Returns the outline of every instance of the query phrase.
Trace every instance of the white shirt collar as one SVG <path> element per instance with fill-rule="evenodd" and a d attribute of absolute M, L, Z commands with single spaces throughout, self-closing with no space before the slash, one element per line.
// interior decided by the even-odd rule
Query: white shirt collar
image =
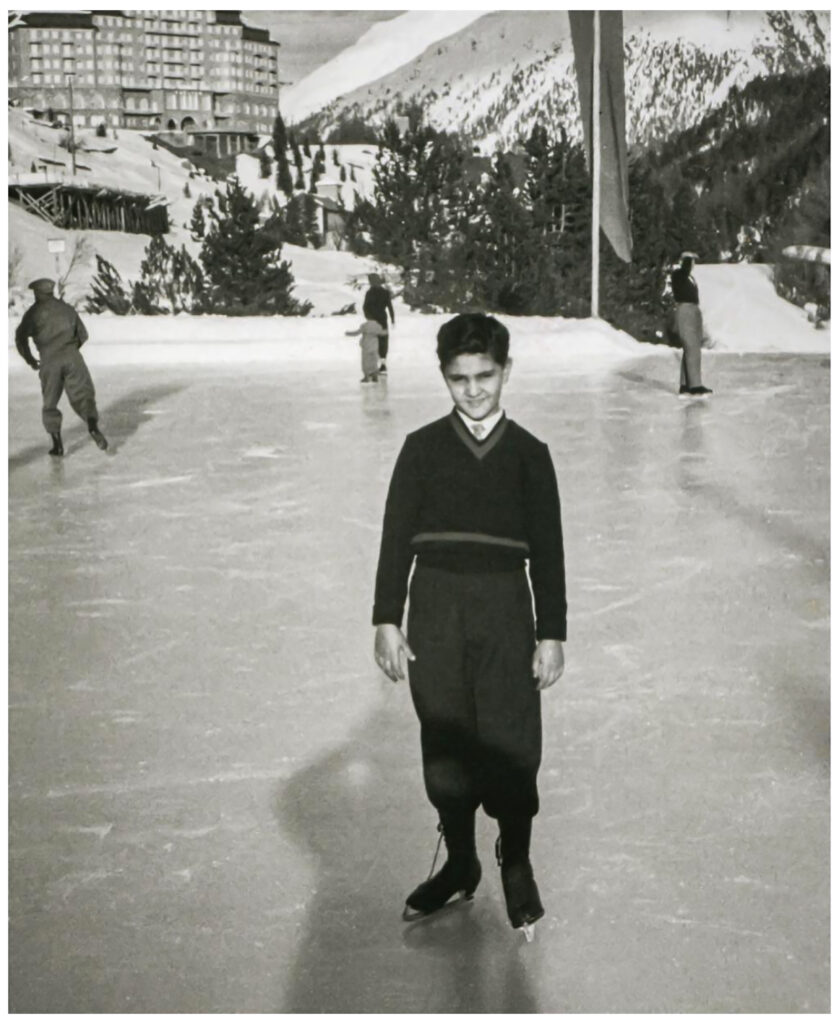
<path fill-rule="evenodd" d="M 487 437 L 504 415 L 504 410 L 500 409 L 495 413 L 479 421 L 473 419 L 457 408 L 456 411 L 467 428 L 474 436 L 475 432 L 474 427 L 479 423 L 483 429 L 482 438 Z"/>

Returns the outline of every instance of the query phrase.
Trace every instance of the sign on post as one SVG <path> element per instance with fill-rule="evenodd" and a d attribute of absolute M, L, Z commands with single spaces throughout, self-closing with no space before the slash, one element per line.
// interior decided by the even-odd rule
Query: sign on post
<path fill-rule="evenodd" d="M 55 260 L 55 273 L 59 288 L 59 294 L 62 295 L 61 270 L 59 255 L 65 251 L 65 240 L 60 238 L 47 240 L 48 252 L 54 254 Z"/>

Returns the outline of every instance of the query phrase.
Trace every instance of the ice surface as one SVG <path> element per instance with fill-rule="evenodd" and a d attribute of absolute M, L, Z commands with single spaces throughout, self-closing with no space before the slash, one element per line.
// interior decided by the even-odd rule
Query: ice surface
<path fill-rule="evenodd" d="M 254 364 L 96 360 L 108 347 L 96 334 L 89 350 L 110 450 L 99 452 L 67 409 L 64 460 L 50 459 L 40 422 L 37 377 L 17 362 L 9 377 L 10 813 L 10 1009 L 19 1012 L 364 1012 L 827 1011 L 829 1003 L 828 936 L 829 362 L 822 356 L 708 355 L 709 402 L 679 402 L 675 353 L 604 352 L 588 366 L 578 356 L 546 360 L 535 339 L 516 344 L 507 411 L 551 445 L 561 487 L 568 560 L 570 617 L 566 676 L 544 697 L 545 749 L 533 857 L 547 915 L 529 946 L 506 924 L 488 820 L 478 830 L 485 877 L 472 906 L 408 927 L 400 919 L 404 896 L 428 871 L 437 834 L 421 788 L 417 729 L 406 688 L 388 683 L 372 663 L 369 618 L 380 518 L 389 474 L 404 433 L 448 409 L 433 361 L 395 334 L 388 384 L 361 389 L 352 339 L 337 338 L 328 361 L 299 358 Z"/>

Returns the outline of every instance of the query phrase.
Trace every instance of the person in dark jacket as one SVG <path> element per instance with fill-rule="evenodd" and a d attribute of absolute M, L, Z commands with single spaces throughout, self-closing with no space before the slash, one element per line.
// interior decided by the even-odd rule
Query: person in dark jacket
<path fill-rule="evenodd" d="M 500 834 L 496 848 L 510 923 L 527 931 L 544 913 L 530 861 L 531 823 L 539 808 L 537 774 L 541 758 L 540 692 L 563 674 L 567 608 L 559 493 L 548 447 L 506 416 L 499 402 L 511 368 L 508 330 L 494 318 L 483 314 L 462 314 L 441 326 L 436 347 L 442 373 L 454 403 L 452 412 L 408 435 L 396 462 L 387 496 L 376 581 L 373 616 L 376 662 L 391 680 L 404 679 L 410 661 L 409 686 L 421 728 L 420 739 L 426 792 L 438 815 L 449 858 L 441 870 L 417 887 L 406 899 L 405 919 L 432 914 L 454 898 L 471 898 L 482 876 L 475 843 L 475 817 L 478 806 L 498 821 Z M 400 628 L 413 560 L 407 638 Z"/>
<path fill-rule="evenodd" d="M 71 407 L 86 422 L 90 435 L 100 449 L 105 450 L 109 444 L 99 429 L 94 384 L 80 349 L 89 336 L 75 308 L 53 296 L 54 282 L 43 277 L 30 283 L 36 301 L 26 311 L 16 331 L 15 340 L 18 352 L 32 368 L 39 371 L 43 402 L 42 421 L 53 442 L 49 455 L 62 456 L 64 452 L 61 434 L 62 414 L 57 404 L 65 390 Z M 34 358 L 29 345 L 30 338 L 34 343 L 40 358 Z"/>
<path fill-rule="evenodd" d="M 384 285 L 381 277 L 376 273 L 369 273 L 368 278 L 370 287 L 366 293 L 363 303 L 363 312 L 365 319 L 377 321 L 386 331 L 379 336 L 378 346 L 379 358 L 378 374 L 387 374 L 386 360 L 388 352 L 389 337 L 388 328 L 388 312 L 390 316 L 390 323 L 395 324 L 395 317 L 390 293 Z"/>
<path fill-rule="evenodd" d="M 704 334 L 699 302 L 698 288 L 692 274 L 693 264 L 697 254 L 690 252 L 682 252 L 680 259 L 680 266 L 670 274 L 671 289 L 675 306 L 676 327 L 683 349 L 680 374 L 679 396 L 712 394 L 712 390 L 702 385 L 701 366 L 701 350 Z"/>

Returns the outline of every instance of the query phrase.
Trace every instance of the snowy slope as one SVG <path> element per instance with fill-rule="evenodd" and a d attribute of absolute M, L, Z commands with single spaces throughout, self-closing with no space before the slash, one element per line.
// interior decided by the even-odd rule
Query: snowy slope
<path fill-rule="evenodd" d="M 68 152 L 58 144 L 63 133 L 31 119 L 22 110 L 9 110 L 10 180 L 44 180 L 44 172 L 32 175 L 31 164 L 41 158 L 65 162 L 63 167 L 49 167 L 49 179 L 91 183 L 150 194 L 162 194 L 168 199 L 172 228 L 166 240 L 177 247 L 183 243 L 194 256 L 201 247 L 190 238 L 189 225 L 196 200 L 203 195 L 212 195 L 222 184 L 207 177 L 187 161 L 164 149 L 155 147 L 140 133 L 120 129 L 117 138 L 97 138 L 94 132 L 77 132 L 77 139 L 85 146 L 114 151 L 77 152 L 78 173 L 73 177 Z M 38 276 L 64 277 L 75 246 L 84 239 L 87 254 L 74 268 L 67 281 L 66 296 L 73 303 L 81 302 L 96 271 L 96 253 L 114 265 L 125 280 L 137 280 L 149 236 L 109 231 L 63 230 L 11 203 L 8 207 L 9 284 L 13 313 L 19 315 L 31 299 L 25 284 Z M 282 252 L 291 263 L 297 284 L 296 297 L 314 302 L 314 315 L 329 315 L 358 298 L 346 281 L 359 280 L 376 267 L 375 261 L 359 258 L 348 253 L 316 252 L 289 245 Z M 347 208 L 352 209 L 356 190 L 362 197 L 371 193 L 375 146 L 328 146 L 325 181 L 333 179 Z M 274 178 L 260 179 L 258 159 L 244 154 L 237 159 L 237 174 L 258 200 L 278 197 L 283 205 L 286 197 L 275 188 Z M 65 253 L 57 258 L 48 252 L 48 239 L 65 239 Z M 308 182 L 315 149 L 310 158 L 303 156 L 304 174 Z M 347 170 L 347 182 L 339 182 L 340 166 Z M 333 153 L 337 152 L 340 165 L 335 165 Z M 355 172 L 356 181 L 350 180 L 350 168 Z"/>
<path fill-rule="evenodd" d="M 412 60 L 432 44 L 463 29 L 486 13 L 481 11 L 411 11 L 392 20 L 375 24 L 353 45 L 290 88 L 281 97 L 281 110 L 286 121 L 293 124 L 324 106 L 336 98 L 393 71 Z"/>
<path fill-rule="evenodd" d="M 372 198 L 374 191 L 373 169 L 377 158 L 377 146 L 369 144 L 329 144 L 325 146 L 326 158 L 326 173 L 318 182 L 318 188 L 321 193 L 323 185 L 330 184 L 337 192 L 337 199 L 349 210 L 354 209 L 356 193 L 361 198 Z M 257 157 L 247 154 L 240 154 L 236 159 L 236 173 L 243 185 L 260 200 L 276 198 L 281 207 L 287 203 L 287 196 L 276 186 L 275 173 L 268 179 L 260 177 L 260 163 Z M 307 184 L 310 180 L 311 169 L 316 151 L 312 146 L 310 159 L 301 152 L 304 179 Z M 346 181 L 340 182 L 341 166 L 345 169 Z M 296 170 L 292 164 L 291 169 L 292 176 L 296 178 Z M 334 153 L 337 153 L 339 164 L 334 163 Z M 351 170 L 355 175 L 355 181 L 351 177 Z"/>
<path fill-rule="evenodd" d="M 149 236 L 105 231 L 76 232 L 59 229 L 10 203 L 9 210 L 9 236 L 10 252 L 20 251 L 20 261 L 12 260 L 10 296 L 12 316 L 19 316 L 32 299 L 25 285 L 34 278 L 45 275 L 56 277 L 55 257 L 47 252 L 47 239 L 65 238 L 67 251 L 59 259 L 60 275 L 64 274 L 74 241 L 83 236 L 89 244 L 88 258 L 75 268 L 68 281 L 66 296 L 70 302 L 81 304 L 96 269 L 95 252 L 117 267 L 124 280 L 137 280 Z M 330 315 L 354 301 L 360 309 L 361 287 L 370 271 L 382 269 L 375 261 L 346 252 L 307 249 L 287 244 L 282 250 L 283 258 L 291 263 L 296 284 L 294 297 L 313 302 L 312 316 Z M 182 231 L 169 237 L 183 242 L 195 256 L 200 247 Z"/>
<path fill-rule="evenodd" d="M 717 352 L 801 353 L 830 351 L 830 328 L 816 329 L 808 320 L 803 309 L 777 296 L 772 281 L 772 267 L 761 264 L 719 264 L 699 266 L 693 271 L 698 285 L 705 329 Z"/>
<path fill-rule="evenodd" d="M 357 340 L 346 338 L 344 332 L 359 325 L 360 316 L 288 318 L 171 317 L 120 317 L 105 314 L 85 317 L 91 332 L 90 361 L 95 365 L 123 364 L 228 363 L 279 362 L 289 368 L 338 363 L 354 372 L 358 358 Z M 814 329 L 801 310 L 775 295 L 766 268 L 746 265 L 701 266 L 696 271 L 707 330 L 715 346 L 705 357 L 710 360 L 723 353 L 830 353 L 830 331 Z M 564 372 L 581 372 L 646 355 L 660 356 L 668 350 L 641 343 L 601 321 L 554 318 L 502 316 L 513 337 L 517 373 L 539 373 L 547 364 Z M 353 300 L 359 309 L 366 283 L 361 271 L 363 263 L 349 254 L 289 248 L 301 297 L 315 297 L 323 310 L 333 311 Z M 394 368 L 425 364 L 433 357 L 434 338 L 447 314 L 426 315 L 410 312 L 396 299 L 396 323 L 392 331 L 392 360 Z M 12 351 L 9 366 L 15 372 L 30 372 Z M 15 322 L 9 324 L 10 346 Z"/>
<path fill-rule="evenodd" d="M 528 134 L 536 120 L 555 132 L 560 124 L 575 137 L 580 131 L 570 30 L 566 11 L 498 11 L 486 14 L 383 77 L 351 46 L 340 58 L 363 81 L 317 114 L 317 130 L 324 134 L 345 114 L 376 124 L 383 123 L 402 104 L 419 101 L 425 107 L 429 123 L 440 129 L 462 133 L 489 150 L 498 145 L 507 147 Z M 830 61 L 828 12 L 787 11 L 776 15 L 765 11 L 711 12 L 625 12 L 627 122 L 630 141 L 640 141 L 692 125 L 723 99 L 733 85 L 742 86 L 755 77 Z M 334 78 L 333 94 L 337 97 L 353 76 L 348 73 Z M 384 34 L 401 19 L 382 25 Z"/>

